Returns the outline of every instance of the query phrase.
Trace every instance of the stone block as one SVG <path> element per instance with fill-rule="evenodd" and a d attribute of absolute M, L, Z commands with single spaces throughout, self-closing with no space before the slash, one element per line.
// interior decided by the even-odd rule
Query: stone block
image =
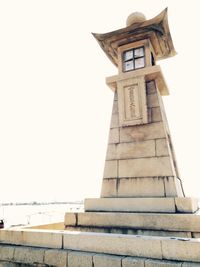
<path fill-rule="evenodd" d="M 117 195 L 117 179 L 112 178 L 110 179 L 103 179 L 102 184 L 101 193 L 101 197 L 116 197 Z"/>
<path fill-rule="evenodd" d="M 122 267 L 145 267 L 145 260 L 143 259 L 131 257 L 124 257 L 126 258 L 122 259 Z"/>
<path fill-rule="evenodd" d="M 164 181 L 162 177 L 161 178 L 157 177 L 146 177 L 148 178 L 142 177 L 144 178 L 121 178 L 116 181 L 118 181 L 117 186 L 117 196 L 120 197 L 164 197 L 165 195 Z"/>
<path fill-rule="evenodd" d="M 44 249 L 35 248 L 31 247 L 30 248 L 26 247 L 16 247 L 15 250 L 14 257 L 14 261 L 29 264 L 41 264 L 45 262 L 43 262 L 44 256 Z"/>
<path fill-rule="evenodd" d="M 62 231 L 44 230 L 39 230 L 35 229 L 37 230 L 24 230 L 23 233 L 23 244 L 28 245 L 40 247 L 57 248 L 61 248 L 62 246 Z"/>
<path fill-rule="evenodd" d="M 118 169 L 117 171 L 118 167 L 117 160 L 114 160 L 110 161 L 105 161 L 104 174 L 104 176 L 102 177 L 107 178 L 116 178 L 118 173 Z"/>
<path fill-rule="evenodd" d="M 155 155 L 155 141 L 153 140 L 147 140 L 147 141 L 128 143 L 112 144 L 108 145 L 106 160 L 123 159 L 128 159 L 146 157 L 154 157 Z"/>
<path fill-rule="evenodd" d="M 146 85 L 147 94 L 155 94 L 157 92 L 155 82 L 153 81 L 149 81 L 151 82 L 147 82 Z"/>
<path fill-rule="evenodd" d="M 164 261 L 166 260 L 159 261 L 161 260 L 153 260 L 149 259 L 145 261 L 145 267 L 182 267 L 182 262 Z"/>
<path fill-rule="evenodd" d="M 83 213 L 77 213 L 78 219 L 78 226 L 104 227 L 113 227 L 134 229 L 147 230 L 172 231 L 200 232 L 200 215 L 188 214 L 172 214 L 150 213 L 142 213 L 110 212 L 87 212 Z"/>
<path fill-rule="evenodd" d="M 171 177 L 166 177 L 164 180 L 165 189 L 165 193 L 167 197 L 183 197 L 183 193 L 182 188 L 180 182 L 181 181 L 177 178 L 173 176 Z"/>
<path fill-rule="evenodd" d="M 154 122 L 158 122 L 162 121 L 162 117 L 160 107 L 153 107 L 155 108 L 151 108 L 151 121 Z"/>
<path fill-rule="evenodd" d="M 73 251 L 75 252 L 69 252 L 68 255 L 68 266 L 71 267 L 94 267 L 93 263 L 93 259 L 92 259 L 94 254 L 92 253 L 81 252 L 77 252 Z"/>
<path fill-rule="evenodd" d="M 52 249 L 47 249 L 49 250 L 45 250 L 44 259 L 44 263 L 49 265 L 51 266 L 62 267 L 67 266 L 67 251 Z"/>
<path fill-rule="evenodd" d="M 163 258 L 166 259 L 173 260 L 177 260 L 195 262 L 200 262 L 200 240 L 198 239 L 184 239 L 178 238 L 180 239 L 169 239 L 171 238 L 160 241 L 162 242 L 162 244 Z"/>
<path fill-rule="evenodd" d="M 184 262 L 182 263 L 182 267 L 199 267 L 200 265 L 200 263 Z"/>
<path fill-rule="evenodd" d="M 13 231 L 11 230 L 3 229 L 1 230 L 0 231 L 0 241 L 1 243 L 12 244 L 22 244 L 23 240 L 22 231 L 18 230 Z"/>
<path fill-rule="evenodd" d="M 108 143 L 110 144 L 115 143 L 119 143 L 119 128 L 112 128 L 111 130 L 110 128 Z"/>
<path fill-rule="evenodd" d="M 67 230 L 64 234 L 64 249 L 81 250 L 102 253 L 118 255 L 124 255 L 140 257 L 146 257 L 162 259 L 161 242 L 159 238 L 141 236 L 125 235 L 112 234 L 98 233 L 92 233 L 80 232 L 76 233 L 72 232 L 67 232 Z M 90 266 L 89 264 L 85 266 Z"/>
<path fill-rule="evenodd" d="M 147 95 L 147 105 L 149 108 L 152 107 L 150 108 L 155 107 L 159 107 L 159 103 L 157 94 L 156 93 L 154 94 Z"/>
<path fill-rule="evenodd" d="M 4 246 L 0 245 L 0 260 L 12 260 L 14 256 L 14 247 L 10 246 Z"/>
<path fill-rule="evenodd" d="M 110 126 L 110 128 L 114 128 L 119 127 L 119 117 L 118 113 L 116 114 L 112 114 Z"/>
<path fill-rule="evenodd" d="M 137 159 L 119 160 L 119 178 L 124 177 L 137 177 L 162 176 L 173 176 L 174 174 L 172 167 L 170 158 L 168 157 L 162 157 L 158 158 L 154 157 L 155 158 L 141 158 Z"/>
<path fill-rule="evenodd" d="M 68 212 L 66 212 L 65 215 L 64 220 L 64 224 L 70 226 L 75 226 L 77 222 L 76 213 Z"/>
<path fill-rule="evenodd" d="M 198 199 L 194 198 L 191 198 L 186 197 L 182 198 L 175 198 L 175 202 L 177 211 L 180 212 L 189 213 L 193 213 L 197 211 L 198 209 Z"/>
<path fill-rule="evenodd" d="M 94 267 L 119 267 L 123 266 L 121 264 L 123 257 L 113 255 L 97 254 L 95 255 L 94 255 L 93 259 Z"/>
<path fill-rule="evenodd" d="M 58 231 L 44 230 L 46 231 L 35 229 L 30 229 L 16 230 L 18 229 L 10 230 L 6 230 L 6 229 L 0 231 L 0 242 L 9 244 L 22 245 L 34 246 L 39 247 L 60 248 L 62 247 L 62 232 Z"/>
<path fill-rule="evenodd" d="M 163 123 L 161 122 L 157 122 L 155 123 L 151 123 L 140 126 L 130 127 L 124 127 L 120 128 L 120 142 L 125 142 L 142 141 L 152 139 L 165 138 L 166 136 Z"/>
<path fill-rule="evenodd" d="M 27 266 L 23 265 L 16 263 L 8 262 L 4 261 L 0 261 L 0 267 L 29 267 L 26 265 Z"/>
<path fill-rule="evenodd" d="M 172 198 L 100 198 L 98 199 L 85 199 L 84 208 L 85 206 L 85 211 L 109 211 L 136 212 L 158 212 L 173 213 L 175 212 L 175 208 L 174 199 Z"/>
<path fill-rule="evenodd" d="M 157 139 L 156 142 L 156 156 L 168 156 L 169 154 L 169 149 L 166 138 L 162 139 Z"/>
<path fill-rule="evenodd" d="M 10 246 L 6 246 L 2 245 L 0 247 L 0 260 L 12 260 L 14 256 L 14 247 Z"/>
<path fill-rule="evenodd" d="M 103 179 L 102 186 L 101 197 L 154 197 L 164 197 L 165 195 L 164 178 L 162 177 L 146 177 L 148 178 L 142 177 L 144 178 L 123 178 L 117 179 L 119 178 L 113 179 L 115 178 L 109 179 Z"/>

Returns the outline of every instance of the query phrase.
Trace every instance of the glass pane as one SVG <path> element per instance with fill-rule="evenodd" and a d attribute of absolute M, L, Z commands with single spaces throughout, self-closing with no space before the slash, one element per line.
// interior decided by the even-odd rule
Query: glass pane
<path fill-rule="evenodd" d="M 138 48 L 134 50 L 134 57 L 137 58 L 135 57 L 140 57 L 144 56 L 144 48 L 142 47 L 140 48 Z"/>
<path fill-rule="evenodd" d="M 135 69 L 142 68 L 146 65 L 145 64 L 144 58 L 137 58 L 139 59 L 135 59 Z"/>
<path fill-rule="evenodd" d="M 124 71 L 127 71 L 135 69 L 134 68 L 133 61 L 127 61 L 129 62 L 124 62 Z"/>
<path fill-rule="evenodd" d="M 124 52 L 124 60 L 126 61 L 132 59 L 133 59 L 133 50 L 129 50 L 129 51 Z"/>

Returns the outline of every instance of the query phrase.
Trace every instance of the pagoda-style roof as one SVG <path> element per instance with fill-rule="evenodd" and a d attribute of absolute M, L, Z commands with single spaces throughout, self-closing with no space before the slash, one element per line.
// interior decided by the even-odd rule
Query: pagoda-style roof
<path fill-rule="evenodd" d="M 131 43 L 137 41 L 146 39 L 150 39 L 151 42 L 154 49 L 155 53 L 156 60 L 158 60 L 173 56 L 176 54 L 171 37 L 168 23 L 167 8 L 158 15 L 150 20 L 146 20 L 142 22 L 138 22 L 124 28 L 114 31 L 108 33 L 102 34 L 92 33 L 106 54 L 115 65 L 118 66 L 118 55 L 117 50 L 120 46 Z"/>

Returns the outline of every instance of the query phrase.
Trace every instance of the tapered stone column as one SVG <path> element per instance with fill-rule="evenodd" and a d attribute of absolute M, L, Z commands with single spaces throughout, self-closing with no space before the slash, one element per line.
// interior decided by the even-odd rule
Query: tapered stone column
<path fill-rule="evenodd" d="M 160 93 L 156 85 L 156 80 L 144 82 L 144 103 L 141 103 L 146 107 L 147 113 L 147 123 L 130 126 L 126 126 L 120 127 L 119 122 L 119 109 L 122 104 L 123 99 L 118 97 L 122 89 L 118 88 L 115 93 L 110 129 L 108 147 L 106 157 L 104 173 L 101 193 L 101 197 L 174 197 L 183 196 L 183 192 L 173 151 L 170 135 L 165 117 L 165 113 Z M 131 105 L 129 101 L 122 110 L 128 110 Z M 123 83 L 127 83 L 126 79 Z"/>

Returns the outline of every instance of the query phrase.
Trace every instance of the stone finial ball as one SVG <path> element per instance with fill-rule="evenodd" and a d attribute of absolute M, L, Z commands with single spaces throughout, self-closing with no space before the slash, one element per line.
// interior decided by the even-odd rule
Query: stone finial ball
<path fill-rule="evenodd" d="M 126 25 L 129 26 L 135 23 L 140 23 L 146 20 L 146 18 L 143 13 L 137 12 L 133 12 L 135 13 L 131 13 L 128 17 L 126 21 Z"/>

